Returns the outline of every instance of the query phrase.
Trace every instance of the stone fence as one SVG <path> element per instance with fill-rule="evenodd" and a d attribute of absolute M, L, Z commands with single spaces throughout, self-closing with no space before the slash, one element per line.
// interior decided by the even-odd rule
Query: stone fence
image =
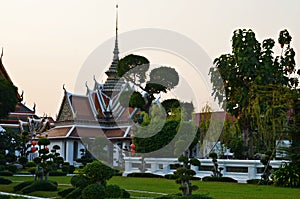
<path fill-rule="evenodd" d="M 131 157 L 125 157 L 125 171 L 122 176 L 126 176 L 131 173 L 139 173 L 144 172 L 164 176 L 164 175 L 173 174 L 173 173 L 179 165 L 179 163 L 176 158 L 151 158 Z M 252 179 L 260 179 L 262 174 L 264 170 L 264 165 L 258 160 L 240 160 L 222 159 L 218 159 L 218 166 L 223 168 L 222 173 L 224 177 L 230 177 L 236 180 L 240 183 L 246 183 L 247 180 Z M 198 159 L 201 163 L 200 168 L 193 166 L 192 165 L 192 169 L 196 172 L 196 176 L 201 178 L 212 175 L 213 164 L 211 159 Z M 280 167 L 285 161 L 274 160 L 269 163 L 275 169 Z"/>

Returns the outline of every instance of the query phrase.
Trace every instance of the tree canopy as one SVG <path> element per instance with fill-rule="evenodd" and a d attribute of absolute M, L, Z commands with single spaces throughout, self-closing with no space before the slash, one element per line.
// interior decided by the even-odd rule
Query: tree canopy
<path fill-rule="evenodd" d="M 17 101 L 17 89 L 13 84 L 13 83 L 7 80 L 0 77 L 0 119 L 6 118 L 9 112 L 11 112 L 15 110 L 15 108 Z"/>
<path fill-rule="evenodd" d="M 153 69 L 149 71 L 150 67 L 149 68 L 150 63 L 145 57 L 131 54 L 121 59 L 118 64 L 118 76 L 123 78 L 129 83 L 135 87 L 135 88 L 127 93 L 126 92 L 121 95 L 123 95 L 120 100 L 122 104 L 126 103 L 131 106 L 140 108 L 148 112 L 152 102 L 156 99 L 155 94 L 158 94 L 162 92 L 166 93 L 178 85 L 179 81 L 179 76 L 175 69 L 170 67 L 162 66 Z M 140 93 L 144 93 L 143 95 Z M 139 92 L 136 91 L 139 90 Z"/>
<path fill-rule="evenodd" d="M 255 33 L 251 30 L 241 29 L 234 31 L 232 39 L 232 52 L 229 54 L 224 54 L 214 60 L 215 67 L 210 68 L 211 81 L 213 84 L 213 95 L 225 109 L 229 113 L 239 119 L 239 126 L 243 133 L 243 141 L 245 147 L 250 147 L 250 156 L 254 155 L 251 149 L 251 134 L 255 129 L 251 123 L 253 120 L 253 112 L 249 112 L 249 108 L 253 105 L 253 100 L 265 92 L 271 92 L 274 88 L 285 87 L 291 89 L 297 87 L 298 83 L 296 76 L 295 53 L 290 44 L 292 39 L 288 31 L 284 30 L 280 32 L 278 41 L 282 50 L 281 54 L 277 56 L 274 55 L 275 40 L 271 39 L 265 39 L 261 44 L 256 38 Z M 264 115 L 264 110 L 269 109 L 272 103 L 260 103 L 259 108 L 261 109 L 260 113 Z M 272 102 L 273 98 L 263 98 Z M 248 142 L 250 134 L 250 146 Z"/>

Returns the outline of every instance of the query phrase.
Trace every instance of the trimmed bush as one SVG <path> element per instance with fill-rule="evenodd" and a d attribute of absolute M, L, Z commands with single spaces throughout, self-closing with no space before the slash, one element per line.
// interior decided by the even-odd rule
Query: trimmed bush
<path fill-rule="evenodd" d="M 32 161 L 30 161 L 26 163 L 26 167 L 36 167 L 36 163 Z"/>
<path fill-rule="evenodd" d="M 5 166 L 4 165 L 0 165 L 0 171 L 4 171 L 5 170 Z"/>
<path fill-rule="evenodd" d="M 153 178 L 165 178 L 162 176 L 150 173 L 131 173 L 126 176 L 128 177 L 138 177 Z"/>
<path fill-rule="evenodd" d="M 83 189 L 82 194 L 82 198 L 85 199 L 105 199 L 105 190 L 104 186 L 101 185 L 97 183 L 93 183 L 95 184 L 92 184 Z"/>
<path fill-rule="evenodd" d="M 58 195 L 64 198 L 65 197 L 73 191 L 76 189 L 74 188 L 67 188 L 69 189 L 65 189 L 63 190 L 58 192 Z"/>
<path fill-rule="evenodd" d="M 172 174 L 169 174 L 164 176 L 166 179 L 175 180 L 178 178 L 176 175 Z"/>
<path fill-rule="evenodd" d="M 74 199 L 81 198 L 82 190 L 81 188 L 77 188 L 75 189 L 66 196 L 65 199 Z"/>
<path fill-rule="evenodd" d="M 72 186 L 73 186 L 77 188 L 82 188 L 82 189 L 88 186 L 89 184 L 89 180 L 86 176 L 82 175 L 76 175 L 71 178 L 71 182 Z"/>
<path fill-rule="evenodd" d="M 0 176 L 0 184 L 5 184 L 5 185 L 13 183 L 12 182 L 12 181 L 8 179 L 2 178 Z"/>
<path fill-rule="evenodd" d="M 0 199 L 10 199 L 12 198 L 8 195 L 0 195 Z"/>
<path fill-rule="evenodd" d="M 26 182 L 22 182 L 18 184 L 15 186 L 13 187 L 15 188 L 13 188 L 15 192 L 20 191 L 24 188 L 34 183 L 34 181 L 24 181 Z"/>
<path fill-rule="evenodd" d="M 66 172 L 56 171 L 50 171 L 49 174 L 49 176 L 65 176 L 68 174 Z"/>
<path fill-rule="evenodd" d="M 61 169 L 63 171 L 61 172 L 69 173 L 69 165 L 63 165 Z"/>
<path fill-rule="evenodd" d="M 122 194 L 121 192 L 122 198 L 130 198 L 130 193 L 125 190 L 126 189 L 121 189 Z"/>
<path fill-rule="evenodd" d="M 68 174 L 73 174 L 75 170 L 75 167 L 72 165 L 63 165 L 61 169 L 62 171 Z"/>
<path fill-rule="evenodd" d="M 247 179 L 247 184 L 259 184 L 260 180 L 261 179 L 249 179 L 248 181 Z"/>
<path fill-rule="evenodd" d="M 31 174 L 35 174 L 36 170 L 36 167 L 31 167 L 26 170 Z"/>
<path fill-rule="evenodd" d="M 13 173 L 9 171 L 0 171 L 0 176 L 13 176 Z"/>
<path fill-rule="evenodd" d="M 211 176 L 207 176 L 203 178 L 202 181 L 206 181 L 221 182 L 230 182 L 237 183 L 237 180 L 234 179 L 229 177 L 217 177 Z"/>
<path fill-rule="evenodd" d="M 27 194 L 35 191 L 57 191 L 57 185 L 53 184 L 54 183 L 44 181 L 40 181 L 40 182 L 33 183 L 30 185 L 26 187 L 21 190 L 23 194 Z"/>
<path fill-rule="evenodd" d="M 6 170 L 11 171 L 9 172 L 15 173 L 19 170 L 18 169 L 16 165 L 11 164 L 6 166 Z"/>
<path fill-rule="evenodd" d="M 73 174 L 75 170 L 75 166 L 71 165 L 69 167 L 69 172 L 67 173 L 72 174 Z"/>
<path fill-rule="evenodd" d="M 117 185 L 108 185 L 106 188 L 106 198 L 130 198 L 130 195 L 126 190 L 122 189 Z"/>
<path fill-rule="evenodd" d="M 70 163 L 68 162 L 63 162 L 63 166 L 70 166 Z"/>

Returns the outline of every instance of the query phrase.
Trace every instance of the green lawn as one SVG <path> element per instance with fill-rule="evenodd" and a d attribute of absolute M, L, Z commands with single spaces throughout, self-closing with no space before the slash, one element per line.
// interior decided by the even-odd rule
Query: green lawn
<path fill-rule="evenodd" d="M 279 187 L 269 186 L 264 186 L 241 184 L 231 183 L 209 182 L 193 181 L 193 184 L 199 185 L 199 190 L 194 193 L 208 194 L 216 199 L 283 199 L 281 198 L 289 199 L 293 199 L 300 198 L 300 189 L 283 188 Z M 177 184 L 172 180 L 153 178 L 135 178 L 123 177 L 115 176 L 107 183 L 112 184 L 116 184 L 125 189 L 135 191 L 130 191 L 131 195 L 137 197 L 152 197 L 161 196 L 155 193 L 163 193 L 170 194 L 179 192 Z M 15 182 L 10 185 L 0 185 L 0 191 L 8 192 L 12 192 L 13 186 L 17 184 L 16 180 L 17 181 L 23 181 L 32 180 L 34 177 L 18 177 L 15 176 L 11 177 L 5 177 L 10 179 Z M 59 190 L 68 188 L 71 177 L 50 177 L 50 180 L 58 181 L 59 185 Z M 35 192 L 31 195 L 45 197 L 53 197 L 57 196 L 57 192 Z M 152 192 L 150 193 L 144 193 L 146 192 Z"/>

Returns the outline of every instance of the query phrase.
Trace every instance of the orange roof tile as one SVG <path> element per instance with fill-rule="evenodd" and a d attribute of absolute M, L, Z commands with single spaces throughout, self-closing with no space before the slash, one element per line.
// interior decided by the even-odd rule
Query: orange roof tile
<path fill-rule="evenodd" d="M 54 128 L 50 129 L 47 133 L 48 133 L 48 138 L 63 137 L 65 137 L 68 133 L 72 127 L 63 127 L 59 128 Z"/>
<path fill-rule="evenodd" d="M 76 114 L 76 119 L 85 120 L 95 120 L 91 107 L 89 101 L 88 97 L 84 96 L 71 96 L 71 101 L 73 109 Z"/>

